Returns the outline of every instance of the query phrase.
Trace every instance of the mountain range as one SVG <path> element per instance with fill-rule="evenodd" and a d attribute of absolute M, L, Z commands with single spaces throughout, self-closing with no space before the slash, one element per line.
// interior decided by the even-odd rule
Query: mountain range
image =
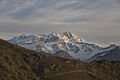
<path fill-rule="evenodd" d="M 34 51 L 47 53 L 51 55 L 67 59 L 73 59 L 85 62 L 90 62 L 94 60 L 105 60 L 116 61 L 120 61 L 120 47 L 114 44 L 110 45 L 106 47 L 102 47 L 95 44 L 93 44 L 86 42 L 74 34 L 73 34 L 69 32 L 65 32 L 61 33 L 56 33 L 44 34 L 40 34 L 36 36 L 34 35 L 29 35 L 21 34 L 16 36 L 9 40 L 7 41 L 13 44 L 16 44 L 21 46 L 30 50 L 34 50 Z"/>
<path fill-rule="evenodd" d="M 0 39 L 0 80 L 119 80 L 120 78 L 120 62 L 118 61 L 108 61 L 104 60 L 100 61 L 94 61 L 87 63 L 74 60 L 70 59 L 58 58 L 49 54 L 47 54 L 43 52 L 38 52 L 30 50 L 27 49 L 20 46 L 9 43 L 6 41 Z M 62 51 L 60 51 L 60 53 L 62 52 L 64 55 L 64 52 Z M 118 51 L 120 50 L 118 49 L 117 49 Z"/>

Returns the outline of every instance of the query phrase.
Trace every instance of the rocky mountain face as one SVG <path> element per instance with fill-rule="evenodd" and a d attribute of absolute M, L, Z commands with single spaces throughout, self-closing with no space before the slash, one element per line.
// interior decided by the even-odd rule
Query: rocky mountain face
<path fill-rule="evenodd" d="M 118 46 L 114 45 L 111 45 L 107 47 L 101 47 L 94 44 L 92 44 L 85 42 L 77 36 L 76 35 L 69 32 L 65 32 L 61 33 L 57 33 L 43 34 L 37 35 L 39 36 L 31 35 L 27 36 L 23 34 L 12 38 L 13 39 L 7 40 L 11 43 L 16 44 L 28 49 L 37 51 L 38 52 L 43 52 L 48 53 L 52 55 L 55 55 L 66 58 L 66 54 L 67 55 L 69 55 L 69 57 L 67 56 L 67 58 L 70 58 L 76 59 L 81 61 L 88 62 L 93 60 L 97 58 L 99 56 L 94 56 L 98 54 L 98 53 L 102 53 L 99 55 L 103 56 L 105 55 L 110 51 L 116 48 Z M 64 52 L 64 54 L 59 52 L 62 51 Z M 59 53 L 59 54 L 57 53 L 58 51 Z"/>

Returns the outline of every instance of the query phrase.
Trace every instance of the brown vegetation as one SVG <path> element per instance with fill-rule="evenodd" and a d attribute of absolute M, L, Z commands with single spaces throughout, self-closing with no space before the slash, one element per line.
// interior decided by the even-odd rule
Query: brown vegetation
<path fill-rule="evenodd" d="M 47 54 L 45 56 L 45 53 L 39 53 L 34 51 L 28 50 L 19 46 L 11 44 L 3 40 L 0 40 L 0 80 L 119 80 L 120 78 L 120 62 L 101 61 L 97 62 L 85 63 L 77 61 L 66 59 L 59 58 L 53 57 Z"/>

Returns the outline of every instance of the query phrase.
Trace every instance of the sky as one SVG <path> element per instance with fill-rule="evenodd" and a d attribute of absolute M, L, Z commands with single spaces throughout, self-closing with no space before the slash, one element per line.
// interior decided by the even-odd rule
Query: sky
<path fill-rule="evenodd" d="M 56 33 L 69 31 L 70 32 L 75 34 L 81 38 L 85 39 L 87 41 L 95 43 L 106 44 L 111 44 L 113 43 L 120 44 L 120 0 L 0 0 L 0 38 L 4 39 L 8 39 L 20 33 L 32 34 L 36 34 L 56 32 Z"/>

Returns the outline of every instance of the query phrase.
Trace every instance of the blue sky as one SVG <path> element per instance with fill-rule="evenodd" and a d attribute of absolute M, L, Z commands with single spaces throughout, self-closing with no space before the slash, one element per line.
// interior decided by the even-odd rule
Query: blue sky
<path fill-rule="evenodd" d="M 120 0 L 0 0 L 0 37 L 4 39 L 10 38 L 8 36 L 8 34 L 12 36 L 17 33 L 27 33 L 38 34 L 42 33 L 59 32 L 69 31 L 83 38 L 88 41 L 98 43 L 108 44 L 111 43 L 120 43 Z"/>

